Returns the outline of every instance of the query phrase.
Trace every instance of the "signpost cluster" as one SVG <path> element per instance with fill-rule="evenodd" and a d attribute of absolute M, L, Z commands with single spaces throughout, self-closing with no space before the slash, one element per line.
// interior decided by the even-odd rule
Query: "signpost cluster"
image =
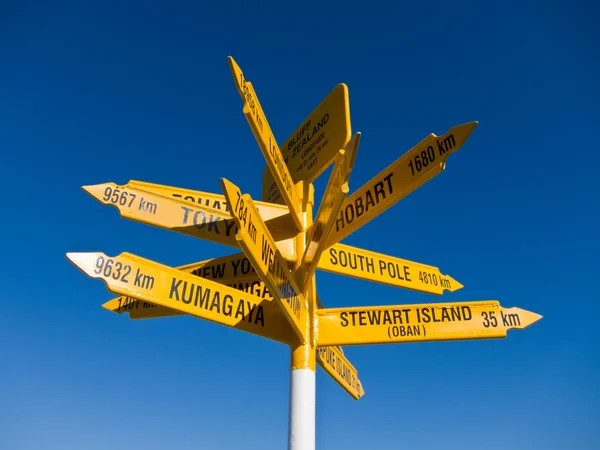
<path fill-rule="evenodd" d="M 540 315 L 517 308 L 504 308 L 496 300 L 423 304 L 325 308 L 316 291 L 316 270 L 320 270 L 440 296 L 462 288 L 461 284 L 435 267 L 346 245 L 339 242 L 446 169 L 447 157 L 462 147 L 477 126 L 477 121 L 454 126 L 440 137 L 432 133 L 358 189 L 350 194 L 349 181 L 359 146 L 361 133 L 352 134 L 347 86 L 339 83 L 281 146 L 277 143 L 254 89 L 233 58 L 229 57 L 230 70 L 243 101 L 243 111 L 267 163 L 262 178 L 262 201 L 255 200 L 228 179 L 221 179 L 222 193 L 209 193 L 133 180 L 123 186 L 110 183 L 82 187 L 102 204 L 116 206 L 122 217 L 218 243 L 240 250 L 236 253 L 174 268 L 128 253 L 112 257 L 101 253 L 66 253 L 69 260 L 90 277 L 103 279 L 110 291 L 120 295 L 104 304 L 105 309 L 137 319 L 185 315 L 198 317 L 271 339 L 291 347 L 289 448 L 295 450 L 315 449 L 315 372 L 317 364 L 356 400 L 365 394 L 356 369 L 345 356 L 341 346 L 505 337 L 509 329 L 522 329 L 540 319 Z M 314 191 L 312 182 L 333 164 L 329 179 L 313 220 Z"/>

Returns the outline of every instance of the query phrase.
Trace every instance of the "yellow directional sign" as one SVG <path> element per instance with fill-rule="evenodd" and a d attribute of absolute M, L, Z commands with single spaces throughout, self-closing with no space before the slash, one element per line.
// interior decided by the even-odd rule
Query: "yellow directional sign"
<path fill-rule="evenodd" d="M 322 368 L 355 399 L 358 399 L 364 395 L 364 390 L 358 376 L 358 372 L 346 358 L 340 348 L 332 346 L 322 347 L 317 348 L 317 361 Z"/>
<path fill-rule="evenodd" d="M 128 253 L 123 253 L 113 258 L 97 251 L 89 253 L 66 253 L 69 260 L 90 277 L 103 279 L 109 290 L 122 295 L 176 310 L 191 315 L 225 325 L 281 342 L 290 343 L 294 337 L 287 322 L 274 302 L 264 300 L 256 296 L 210 281 Z"/>
<path fill-rule="evenodd" d="M 131 319 L 152 318 L 158 318 L 186 314 L 182 312 L 125 296 L 119 296 L 103 304 L 104 308 L 119 314 L 124 313 L 129 313 Z M 272 297 L 265 284 L 258 279 L 246 279 L 242 280 L 228 280 L 225 282 L 219 279 L 219 283 L 224 285 L 261 298 L 268 301 L 272 301 Z M 208 277 L 201 277 L 208 279 Z"/>
<path fill-rule="evenodd" d="M 306 340 L 306 333 L 303 326 L 307 312 L 307 305 L 304 297 L 295 282 L 294 278 L 254 205 L 250 196 L 246 194 L 242 196 L 239 188 L 223 178 L 221 181 L 225 195 L 232 209 L 232 213 L 238 224 L 239 231 L 237 237 L 239 244 L 261 278 L 267 286 L 276 303 L 280 305 L 285 316 L 300 339 L 302 345 Z"/>
<path fill-rule="evenodd" d="M 301 201 L 293 181 L 274 136 L 251 83 L 247 82 L 240 68 L 232 58 L 228 57 L 229 63 L 238 90 L 244 102 L 243 112 L 247 119 L 270 169 L 288 207 L 298 230 L 303 230 L 303 222 L 301 214 Z"/>
<path fill-rule="evenodd" d="M 477 125 L 476 121 L 452 127 L 446 134 L 439 137 L 432 133 L 418 144 L 355 192 L 346 198 L 339 213 L 335 223 L 336 228 L 331 235 L 328 242 L 328 247 L 340 241 L 392 206 L 445 169 L 445 163 L 449 155 L 461 148 Z"/>
<path fill-rule="evenodd" d="M 318 346 L 376 344 L 427 341 L 458 340 L 506 337 L 507 330 L 514 328 L 522 329 L 541 319 L 542 315 L 516 308 L 504 308 L 495 300 L 488 301 L 369 307 L 336 308 L 317 310 L 318 320 Z"/>
<path fill-rule="evenodd" d="M 241 280 L 253 280 L 259 278 L 254 268 L 244 253 L 245 252 L 241 252 L 229 255 L 178 267 L 178 269 L 202 277 L 218 281 L 221 283 L 235 282 Z"/>
<path fill-rule="evenodd" d="M 104 303 L 101 307 L 118 314 L 128 313 L 131 320 L 154 318 L 161 318 L 173 316 L 178 316 L 187 315 L 184 312 L 155 304 L 150 302 L 127 296 L 119 296 Z"/>
<path fill-rule="evenodd" d="M 261 281 L 243 252 L 236 254 L 176 267 L 177 270 L 203 278 L 215 281 L 219 283 L 259 297 L 271 301 L 272 297 L 265 284 Z M 129 299 L 125 296 L 120 296 L 105 303 L 103 307 L 119 314 L 125 312 L 130 313 L 130 319 L 147 318 L 157 318 L 176 315 L 183 315 L 184 313 L 133 299 Z"/>
<path fill-rule="evenodd" d="M 230 214 L 214 209 L 194 204 L 188 201 L 178 199 L 128 186 L 119 186 L 114 183 L 105 183 L 96 185 L 83 186 L 84 190 L 103 204 L 115 206 L 119 211 L 122 217 L 143 223 L 174 231 L 232 247 L 239 248 L 235 235 L 237 231 L 237 226 Z M 285 258 L 292 260 L 296 258 L 293 242 L 287 240 L 280 241 L 277 245 Z"/>
<path fill-rule="evenodd" d="M 432 294 L 442 295 L 445 290 L 453 292 L 464 286 L 448 275 L 442 275 L 439 268 L 386 255 L 342 244 L 335 244 L 323 253 L 318 263 L 318 269 L 347 276 Z"/>
<path fill-rule="evenodd" d="M 129 187 L 172 197 L 195 203 L 200 206 L 211 208 L 230 214 L 229 207 L 224 196 L 225 195 L 192 190 L 140 181 L 135 180 L 131 180 L 126 184 Z M 255 203 L 264 221 L 268 222 L 269 220 L 289 215 L 289 209 L 282 205 L 259 201 Z"/>
<path fill-rule="evenodd" d="M 281 147 L 282 154 L 294 182 L 304 181 L 312 182 L 332 163 L 338 151 L 346 147 L 351 135 L 348 89 L 343 83 L 336 86 L 330 93 L 301 124 Z M 264 170 L 263 179 L 263 188 L 262 199 L 273 203 L 282 203 L 283 200 L 271 173 L 267 165 Z"/>
<path fill-rule="evenodd" d="M 333 229 L 335 220 L 348 191 L 348 179 L 354 163 L 361 133 L 357 133 L 349 142 L 345 150 L 341 150 L 338 159 L 333 168 L 314 222 L 307 231 L 306 248 L 302 262 L 302 266 L 307 265 L 305 283 L 308 283 L 315 271 L 321 255 L 325 249 L 325 246 Z"/>

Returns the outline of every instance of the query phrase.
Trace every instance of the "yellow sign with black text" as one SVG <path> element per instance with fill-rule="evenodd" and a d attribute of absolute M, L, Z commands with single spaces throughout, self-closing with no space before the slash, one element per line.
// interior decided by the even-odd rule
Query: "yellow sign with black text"
<path fill-rule="evenodd" d="M 442 295 L 445 290 L 453 292 L 464 286 L 448 275 L 442 275 L 439 268 L 390 256 L 342 244 L 335 244 L 324 252 L 318 261 L 318 269 L 329 272 L 389 285 L 431 294 Z"/>
<path fill-rule="evenodd" d="M 114 183 L 104 183 L 96 185 L 82 186 L 85 191 L 103 204 L 116 207 L 122 217 L 139 222 L 233 247 L 240 248 L 234 236 L 237 232 L 237 225 L 229 213 L 173 197 L 128 186 L 119 186 Z M 291 260 L 296 260 L 295 249 L 292 240 L 283 240 L 278 242 L 277 246 L 285 258 Z"/>
<path fill-rule="evenodd" d="M 409 151 L 356 191 L 346 198 L 335 222 L 335 229 L 332 233 L 328 242 L 328 247 L 340 241 L 382 213 L 445 169 L 445 163 L 449 155 L 461 148 L 476 127 L 478 122 L 471 122 L 451 128 L 446 134 L 439 137 L 432 133 Z"/>
<path fill-rule="evenodd" d="M 344 83 L 337 85 L 281 146 L 281 152 L 294 182 L 304 181 L 312 183 L 334 160 L 338 151 L 345 148 L 351 137 L 351 128 L 348 89 Z M 262 181 L 262 200 L 273 203 L 282 203 L 283 199 L 271 172 L 267 166 L 264 171 Z"/>
<path fill-rule="evenodd" d="M 358 372 L 345 356 L 339 347 L 332 346 L 322 347 L 317 348 L 317 361 L 322 368 L 341 386 L 355 399 L 361 398 L 364 394 L 363 386 L 358 377 Z"/>
<path fill-rule="evenodd" d="M 67 258 L 88 276 L 102 279 L 110 291 L 128 297 L 154 304 L 281 342 L 287 343 L 294 342 L 294 336 L 287 322 L 274 302 L 231 288 L 213 281 L 201 278 L 125 252 L 115 257 L 111 257 L 99 252 L 67 253 Z"/>
<path fill-rule="evenodd" d="M 239 231 L 236 237 L 240 246 L 254 267 L 257 273 L 267 286 L 276 303 L 280 305 L 286 317 L 302 343 L 306 342 L 307 336 L 303 327 L 307 312 L 307 303 L 296 283 L 293 276 L 253 203 L 251 197 L 247 194 L 242 195 L 238 187 L 225 179 L 221 179 L 223 190 L 226 198 L 231 206 L 233 216 L 237 222 Z"/>
<path fill-rule="evenodd" d="M 318 322 L 318 346 L 347 345 L 360 345 L 428 341 L 458 340 L 492 338 L 504 338 L 508 330 L 514 328 L 522 329 L 541 319 L 540 315 L 517 308 L 502 308 L 497 300 L 488 301 L 430 304 L 366 307 L 333 308 L 317 310 Z"/>
<path fill-rule="evenodd" d="M 243 112 L 248 121 L 270 170 L 282 194 L 283 198 L 298 229 L 303 230 L 303 222 L 301 214 L 302 205 L 292 178 L 261 106 L 251 83 L 246 80 L 240 68 L 233 59 L 229 56 L 229 64 L 238 90 L 244 102 Z"/>
<path fill-rule="evenodd" d="M 226 201 L 224 195 L 220 194 L 198 191 L 171 186 L 157 184 L 135 180 L 130 180 L 127 184 L 128 187 L 134 188 L 145 191 L 156 193 L 194 203 L 200 206 L 215 209 L 225 213 L 230 214 L 229 206 Z M 264 221 L 267 222 L 271 220 L 289 215 L 289 211 L 287 206 L 259 201 L 255 203 Z"/>

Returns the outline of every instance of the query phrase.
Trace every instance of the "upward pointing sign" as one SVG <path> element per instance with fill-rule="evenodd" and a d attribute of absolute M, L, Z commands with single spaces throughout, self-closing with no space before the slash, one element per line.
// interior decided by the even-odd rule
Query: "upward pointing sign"
<path fill-rule="evenodd" d="M 228 57 L 229 64 L 232 71 L 237 88 L 244 102 L 243 112 L 247 119 L 276 182 L 290 211 L 298 230 L 303 230 L 303 223 L 301 215 L 301 202 L 289 171 L 273 134 L 251 83 L 247 82 L 240 68 L 232 57 Z"/>
<path fill-rule="evenodd" d="M 281 146 L 281 151 L 294 182 L 304 181 L 312 183 L 334 160 L 338 151 L 346 146 L 351 137 L 351 130 L 348 89 L 346 85 L 342 83 L 336 86 L 299 126 Z M 266 166 L 263 176 L 263 182 L 262 199 L 272 203 L 284 203 L 271 172 Z"/>
<path fill-rule="evenodd" d="M 306 246 L 306 250 L 302 261 L 302 265 L 306 264 L 307 266 L 305 283 L 308 283 L 317 267 L 321 255 L 325 249 L 326 244 L 333 229 L 336 218 L 348 191 L 348 181 L 350 173 L 353 167 L 360 138 L 360 133 L 357 133 L 350 141 L 345 150 L 341 150 L 333 169 L 314 222 L 307 231 Z"/>
<path fill-rule="evenodd" d="M 445 169 L 445 163 L 449 155 L 461 148 L 477 125 L 477 121 L 455 126 L 442 136 L 431 134 L 355 192 L 346 198 L 335 222 L 336 229 L 332 233 L 328 242 L 328 247 L 340 241 L 392 206 Z"/>

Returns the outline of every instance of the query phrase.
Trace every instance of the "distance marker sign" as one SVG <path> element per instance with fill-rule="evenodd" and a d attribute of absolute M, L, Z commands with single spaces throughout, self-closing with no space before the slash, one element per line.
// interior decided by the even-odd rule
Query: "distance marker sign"
<path fill-rule="evenodd" d="M 323 253 L 318 264 L 318 269 L 365 280 L 437 295 L 442 295 L 445 290 L 452 292 L 462 288 L 462 284 L 447 275 L 442 275 L 439 268 L 390 256 L 342 244 L 335 244 Z"/>
<path fill-rule="evenodd" d="M 302 324 L 307 314 L 307 308 L 306 301 L 286 263 L 263 222 L 250 196 L 246 194 L 242 196 L 239 188 L 229 181 L 222 179 L 223 190 L 238 224 L 239 231 L 236 237 L 239 244 L 261 278 L 266 284 L 275 300 L 281 307 L 286 317 L 302 343 L 306 341 L 306 335 Z"/>
<path fill-rule="evenodd" d="M 208 207 L 222 212 L 231 213 L 228 205 L 223 194 L 219 194 L 192 190 L 146 182 L 135 180 L 130 180 L 126 186 L 149 192 L 156 193 L 195 203 L 200 206 Z M 255 203 L 264 221 L 267 222 L 272 219 L 278 218 L 289 215 L 289 209 L 283 205 L 259 201 Z"/>
<path fill-rule="evenodd" d="M 106 183 L 82 187 L 85 191 L 103 204 L 117 207 L 122 217 L 146 224 L 233 247 L 239 248 L 235 235 L 237 231 L 236 223 L 229 213 L 203 206 L 184 200 L 128 186 L 119 186 L 114 183 Z M 295 253 L 292 241 L 281 241 L 276 244 L 284 256 L 291 260 L 295 260 Z"/>
<path fill-rule="evenodd" d="M 295 185 L 284 160 L 260 103 L 251 83 L 247 82 L 240 68 L 233 59 L 229 56 L 229 64 L 235 80 L 236 86 L 244 102 L 243 112 L 248 121 L 280 191 L 294 221 L 300 231 L 303 226 L 301 216 L 301 201 L 296 190 Z"/>
<path fill-rule="evenodd" d="M 426 341 L 457 340 L 505 337 L 508 329 L 515 328 L 522 329 L 541 319 L 540 315 L 517 308 L 502 308 L 497 300 L 473 302 L 366 307 L 334 308 L 317 310 L 318 322 L 318 345 L 328 346 L 335 345 L 358 345 Z"/>
<path fill-rule="evenodd" d="M 426 138 L 352 194 L 345 199 L 335 223 L 336 228 L 332 233 L 328 242 L 328 247 L 340 241 L 382 213 L 445 169 L 445 163 L 449 155 L 460 149 L 477 126 L 477 122 L 471 122 L 454 127 L 445 134 L 439 137 L 432 133 Z"/>
<path fill-rule="evenodd" d="M 90 277 L 103 279 L 110 291 L 129 297 L 177 310 L 184 313 L 284 343 L 293 342 L 293 335 L 287 322 L 274 303 L 212 281 L 198 277 L 128 253 L 123 253 L 113 258 L 97 251 L 89 253 L 67 253 L 69 260 Z"/>

